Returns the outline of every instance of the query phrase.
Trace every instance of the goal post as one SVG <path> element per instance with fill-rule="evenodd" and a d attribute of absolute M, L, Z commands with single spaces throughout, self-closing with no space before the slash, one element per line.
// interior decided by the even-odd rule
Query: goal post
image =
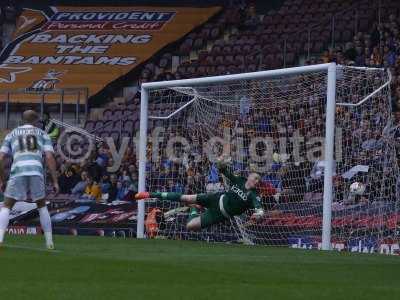
<path fill-rule="evenodd" d="M 138 190 L 140 192 L 146 191 L 146 166 L 147 158 L 146 160 L 147 140 L 148 118 L 148 106 L 149 92 L 143 84 L 141 90 L 140 120 L 139 146 L 139 167 Z M 145 205 L 144 201 L 138 201 L 137 226 L 137 238 L 144 238 L 144 227 L 145 209 Z"/>
<path fill-rule="evenodd" d="M 235 133 L 242 124 L 256 139 L 260 135 L 269 133 L 269 129 L 254 129 L 253 122 L 261 113 L 264 107 L 272 106 L 274 111 L 289 119 L 286 123 L 303 122 L 304 132 L 312 131 L 311 138 L 317 137 L 318 133 L 323 134 L 323 176 L 321 222 L 317 221 L 309 231 L 321 236 L 321 249 L 331 250 L 332 206 L 335 191 L 333 186 L 335 171 L 339 167 L 335 165 L 335 116 L 340 105 L 360 105 L 379 94 L 390 81 L 383 74 L 384 70 L 376 69 L 376 73 L 370 74 L 368 70 L 339 66 L 333 63 L 239 74 L 148 83 L 142 83 L 141 90 L 140 127 L 139 148 L 139 191 L 163 188 L 167 180 L 176 181 L 182 189 L 186 185 L 197 186 L 198 190 L 190 192 L 199 193 L 204 191 L 204 177 L 198 183 L 188 182 L 185 177 L 192 167 L 186 156 L 186 161 L 179 161 L 185 167 L 178 167 L 173 171 L 164 171 L 163 159 L 156 160 L 151 156 L 159 150 L 157 135 L 153 133 L 153 139 L 149 146 L 149 130 L 158 125 L 169 130 L 165 137 L 170 141 L 174 140 L 170 132 L 187 131 L 189 136 L 199 136 L 202 141 L 227 132 L 241 138 L 240 134 Z M 324 129 L 314 130 L 312 121 L 294 119 L 279 112 L 281 104 L 283 110 L 286 106 L 285 101 L 294 101 L 293 107 L 303 100 L 306 107 L 315 108 L 324 118 Z M 265 230 L 265 226 L 260 229 L 253 230 L 254 225 L 244 221 L 239 222 L 232 219 L 231 224 L 215 229 L 221 236 L 232 234 L 227 227 L 238 226 L 232 232 L 246 241 L 253 236 L 258 240 L 270 240 L 273 245 L 279 238 L 268 236 L 258 237 L 258 230 Z M 179 238 L 192 238 L 189 233 L 183 232 L 178 221 L 183 210 L 171 206 L 164 209 L 168 211 L 165 216 L 176 213 L 176 217 L 168 227 L 166 235 Z M 146 208 L 145 201 L 138 201 L 137 238 L 145 238 L 145 226 Z M 212 175 L 212 162 L 201 161 L 206 156 L 199 154 L 202 173 L 206 168 Z M 363 87 L 378 76 L 380 81 L 373 85 L 373 89 Z M 252 149 L 258 153 L 260 149 L 251 146 L 245 145 L 243 152 L 249 153 Z M 237 162 L 242 166 L 251 163 L 246 156 Z M 191 146 L 192 140 L 184 148 L 176 151 L 184 152 Z M 301 213 L 309 215 L 311 209 L 305 208 Z M 312 204 L 312 212 L 318 215 L 318 209 Z M 236 172 L 244 174 L 246 166 Z M 221 127 L 224 122 L 231 123 L 225 128 Z M 264 165 L 265 161 L 257 161 L 258 165 Z M 167 148 L 168 141 L 164 141 L 163 147 Z M 338 92 L 340 97 L 341 103 L 337 103 Z M 351 90 L 349 95 L 344 95 L 346 90 Z M 239 146 L 235 146 L 235 151 L 240 152 Z M 270 166 L 264 172 L 269 174 Z M 216 236 L 210 233 L 207 238 Z M 351 82 L 347 88 L 346 82 Z M 272 102 L 262 102 L 267 99 Z M 345 123 L 341 118 L 339 122 Z"/>
<path fill-rule="evenodd" d="M 322 236 L 322 250 L 330 250 L 331 246 L 331 217 L 332 195 L 333 169 L 334 143 L 335 113 L 336 85 L 336 63 L 328 64 L 327 75 L 328 73 L 327 93 L 325 131 L 326 131 L 325 142 L 325 166 L 324 179 L 323 202 L 323 213 Z"/>

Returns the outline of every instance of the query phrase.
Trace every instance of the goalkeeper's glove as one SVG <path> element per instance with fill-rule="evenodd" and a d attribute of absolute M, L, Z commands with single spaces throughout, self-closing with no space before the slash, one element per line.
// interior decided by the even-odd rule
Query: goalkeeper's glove
<path fill-rule="evenodd" d="M 217 161 L 216 163 L 216 167 L 218 170 L 222 170 L 226 169 L 227 166 L 226 163 L 225 163 L 222 161 Z"/>
<path fill-rule="evenodd" d="M 216 165 L 219 170 L 223 170 L 223 169 L 227 168 L 227 167 L 231 160 L 232 159 L 226 156 L 223 157 L 218 159 L 217 158 Z"/>

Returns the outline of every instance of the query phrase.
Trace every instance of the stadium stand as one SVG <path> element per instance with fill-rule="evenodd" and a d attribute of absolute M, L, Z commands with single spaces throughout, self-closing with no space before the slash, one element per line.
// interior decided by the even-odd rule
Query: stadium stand
<path fill-rule="evenodd" d="M 273 69 L 297 64 L 300 57 L 307 53 L 316 54 L 322 52 L 332 40 L 332 17 L 335 16 L 335 32 L 334 41 L 337 43 L 350 40 L 356 28 L 363 30 L 367 26 L 374 9 L 363 1 L 285 1 L 282 7 L 277 11 L 271 11 L 265 16 L 256 14 L 253 6 L 249 5 L 241 9 L 233 9 L 226 12 L 227 23 L 234 28 L 224 39 L 218 39 L 213 45 L 209 51 L 199 51 L 197 59 L 186 61 L 189 54 L 187 49 L 191 49 L 192 44 L 196 37 L 195 35 L 182 43 L 179 50 L 181 64 L 174 76 L 180 78 L 185 78 L 210 75 L 218 75 L 230 73 L 237 73 L 262 69 Z M 145 74 L 145 81 L 152 75 L 149 69 Z M 358 24 L 351 22 L 357 14 Z M 232 23 L 228 23 L 230 19 L 236 20 Z M 157 76 L 153 76 L 152 80 L 157 80 Z"/>
<path fill-rule="evenodd" d="M 154 60 L 150 60 L 143 68 L 138 80 L 139 84 L 143 82 L 256 71 L 260 69 L 271 69 L 283 67 L 283 40 L 286 40 L 285 66 L 298 65 L 300 60 L 304 60 L 306 64 L 310 64 L 334 61 L 340 64 L 363 66 L 382 66 L 391 68 L 397 79 L 398 65 L 397 57 L 400 50 L 398 42 L 399 36 L 397 20 L 399 14 L 400 4 L 392 1 L 382 1 L 380 26 L 375 6 L 368 5 L 367 1 L 326 1 L 288 0 L 276 11 L 270 11 L 266 16 L 256 15 L 253 6 L 241 1 L 241 5 L 226 8 L 219 17 L 191 33 L 176 47 L 174 52 L 163 53 Z M 86 121 L 84 129 L 103 138 L 110 136 L 119 141 L 122 136 L 134 137 L 139 129 L 139 94 L 122 105 L 113 103 L 104 109 L 100 118 Z M 393 80 L 393 102 L 396 109 L 400 108 L 399 102 L 400 90 L 397 80 Z M 156 115 L 165 109 L 162 105 L 152 104 L 150 112 Z M 175 71 L 172 67 L 172 57 L 178 55 L 180 63 Z M 335 34 L 332 42 L 331 21 L 335 15 Z M 132 152 L 128 160 L 133 162 L 137 159 Z M 312 27 L 310 38 L 308 41 L 308 27 Z M 126 171 L 126 164 L 120 171 Z M 302 113 L 306 114 L 307 110 L 302 109 Z M 356 17 L 357 23 L 351 21 Z M 154 124 L 150 122 L 150 130 Z"/>
<path fill-rule="evenodd" d="M 143 69 L 138 82 L 175 79 L 200 76 L 218 75 L 282 67 L 283 57 L 282 40 L 287 39 L 286 66 L 298 65 L 300 58 L 308 58 L 307 49 L 310 48 L 313 55 L 305 63 L 310 64 L 324 62 L 335 61 L 339 63 L 371 66 L 370 62 L 365 63 L 365 59 L 360 54 L 352 60 L 348 59 L 356 51 L 360 52 L 364 46 L 364 42 L 369 43 L 368 57 L 378 41 L 375 36 L 373 41 L 368 33 L 363 34 L 363 30 L 367 30 L 370 23 L 377 30 L 377 17 L 372 6 L 368 6 L 365 1 L 286 1 L 282 7 L 276 12 L 270 12 L 264 17 L 255 15 L 254 10 L 251 6 L 242 9 L 236 8 L 229 8 L 214 22 L 208 23 L 198 30 L 190 34 L 177 48 L 175 53 L 165 53 L 156 61 L 150 61 Z M 115 116 L 112 108 L 105 110 L 103 117 L 107 121 L 112 117 L 118 119 L 119 110 L 127 108 L 131 111 L 135 109 L 140 100 L 136 97 L 129 102 L 129 107 L 122 106 L 117 108 Z M 399 4 L 387 2 L 382 2 L 382 18 L 394 19 L 393 10 L 390 17 L 384 14 L 391 8 L 396 8 Z M 335 46 L 325 51 L 332 44 L 330 28 L 333 12 L 335 12 Z M 381 49 L 380 52 L 388 51 L 386 56 L 390 57 L 390 66 L 394 66 L 395 50 L 392 46 Z M 298 32 L 307 32 L 308 24 L 318 24 L 313 30 L 308 45 L 307 36 L 297 35 Z M 180 64 L 174 73 L 171 67 L 172 55 L 179 54 Z M 345 22 L 353 18 L 355 13 L 358 15 L 358 25 L 351 22 Z M 372 32 L 373 37 L 380 33 Z M 257 30 L 249 30 L 253 26 Z M 189 59 L 192 55 L 197 59 Z M 203 44 L 206 39 L 208 45 Z M 388 32 L 382 35 L 389 36 Z M 322 56 L 317 55 L 323 52 Z"/>
<path fill-rule="evenodd" d="M 344 44 L 351 41 L 354 34 L 365 29 L 377 19 L 374 6 L 368 5 L 366 1 L 286 1 L 278 11 L 270 11 L 266 16 L 256 15 L 252 6 L 245 6 L 226 9 L 223 15 L 214 23 L 208 23 L 200 31 L 191 33 L 182 43 L 174 53 L 164 53 L 159 61 L 151 61 L 144 67 L 138 82 L 152 81 L 227 74 L 277 68 L 281 67 L 298 65 L 301 60 L 307 59 L 306 63 L 313 63 L 330 60 L 326 55 L 324 59 L 311 58 L 332 45 L 330 52 Z M 179 56 L 179 65 L 175 71 L 171 68 L 171 59 L 174 54 Z M 334 38 L 331 31 L 333 15 L 335 17 Z M 207 46 L 202 42 L 209 32 Z M 382 13 L 386 12 L 383 2 Z M 132 103 L 138 103 L 137 99 Z"/>
<path fill-rule="evenodd" d="M 399 29 L 400 5 L 398 1 L 382 0 L 379 17 L 376 11 L 376 3 L 370 6 L 369 1 L 317 0 L 287 0 L 277 11 L 270 10 L 266 15 L 257 15 L 254 6 L 244 1 L 237 1 L 234 6 L 225 7 L 221 14 L 190 34 L 172 50 L 162 52 L 144 66 L 137 79 L 138 85 L 144 82 L 238 73 L 308 64 L 334 61 L 340 64 L 362 66 L 382 66 L 390 69 L 394 75 L 393 86 L 393 105 L 396 111 L 400 111 L 400 83 L 398 79 L 400 70 L 400 36 Z M 88 194 L 86 188 L 94 177 L 103 194 L 114 195 L 103 201 L 123 200 L 130 197 L 137 189 L 137 158 L 132 143 L 117 174 L 117 192 L 111 190 L 110 177 L 105 168 L 113 163 L 109 149 L 103 145 L 99 146 L 83 164 L 67 164 L 60 155 L 57 159 L 64 180 L 68 181 L 68 186 L 74 186 L 68 194 L 73 194 L 74 199 L 83 199 L 101 201 L 101 197 Z M 100 115 L 85 122 L 84 129 L 102 138 L 112 137 L 117 144 L 121 141 L 121 137 L 135 137 L 139 129 L 139 102 L 140 94 L 136 94 L 133 98 L 118 104 L 110 103 L 103 108 Z M 7 39 L 7 33 L 18 12 L 16 6 L 3 6 L 1 16 L 3 32 L 3 44 Z M 318 113 L 314 112 L 308 107 L 287 107 L 286 112 L 291 115 L 299 112 L 300 118 L 307 114 L 313 114 L 318 125 Z M 310 164 L 302 166 L 304 178 L 300 189 L 304 198 L 313 197 L 306 192 L 305 181 L 314 166 Z M 200 165 L 192 164 L 185 172 L 193 178 L 203 178 L 199 175 L 207 172 Z M 291 172 L 297 172 L 294 167 L 275 174 L 283 184 L 290 184 Z M 162 111 L 173 111 L 174 107 L 164 107 L 162 103 L 150 105 L 150 113 L 156 115 Z M 187 182 L 185 186 L 179 188 L 187 192 L 193 192 L 192 187 L 199 184 L 205 186 L 207 182 Z M 269 121 L 273 132 L 279 126 L 284 126 L 284 119 L 277 118 Z M 354 147 L 361 147 L 367 132 L 360 132 L 361 139 L 354 138 L 350 143 L 354 143 Z M 162 169 L 165 178 L 173 178 L 174 172 L 183 172 L 177 169 Z M 166 180 L 158 183 L 159 190 L 165 190 L 171 188 Z M 315 182 L 316 190 L 321 192 L 322 182 Z M 395 112 L 396 122 L 400 124 L 400 112 Z M 297 201 L 298 197 L 289 197 L 287 201 Z M 351 128 L 349 134 L 350 138 L 356 128 Z M 156 122 L 150 122 L 149 129 L 155 126 Z M 287 217 L 287 223 L 293 222 L 293 218 Z M 89 143 L 83 145 L 85 150 L 89 149 Z"/>

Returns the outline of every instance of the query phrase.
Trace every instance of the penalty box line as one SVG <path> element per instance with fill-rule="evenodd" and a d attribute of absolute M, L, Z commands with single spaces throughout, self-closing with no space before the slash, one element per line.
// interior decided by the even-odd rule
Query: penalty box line
<path fill-rule="evenodd" d="M 26 246 L 10 245 L 3 245 L 3 248 L 18 249 L 24 250 L 28 250 L 42 252 L 56 253 L 60 253 L 63 251 L 57 250 L 50 250 L 42 248 L 38 248 Z"/>

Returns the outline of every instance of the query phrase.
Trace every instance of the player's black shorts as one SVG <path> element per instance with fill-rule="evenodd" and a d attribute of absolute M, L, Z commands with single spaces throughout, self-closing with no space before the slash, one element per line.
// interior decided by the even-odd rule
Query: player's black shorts
<path fill-rule="evenodd" d="M 197 204 L 207 208 L 205 212 L 201 214 L 201 227 L 204 228 L 212 226 L 212 225 L 224 222 L 227 218 L 221 213 L 219 206 L 219 202 L 220 198 L 224 193 L 209 193 L 207 194 L 197 194 Z"/>

